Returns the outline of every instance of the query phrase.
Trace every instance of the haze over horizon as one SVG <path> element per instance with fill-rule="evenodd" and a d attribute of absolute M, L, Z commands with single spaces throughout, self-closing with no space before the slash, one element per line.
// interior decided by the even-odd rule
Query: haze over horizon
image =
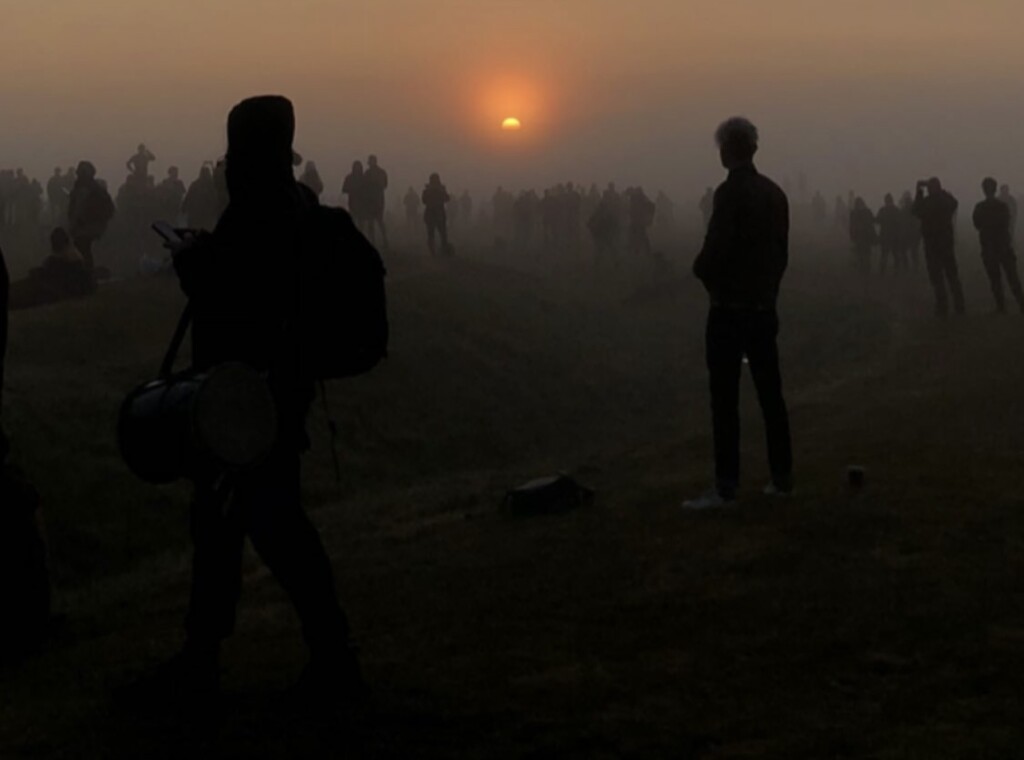
<path fill-rule="evenodd" d="M 639 183 L 690 198 L 721 177 L 709 137 L 720 118 L 742 112 L 759 124 L 765 141 L 760 163 L 781 179 L 806 173 L 809 186 L 833 194 L 852 188 L 876 201 L 883 191 L 908 189 L 917 177 L 938 174 L 951 186 L 972 190 L 984 173 L 1024 186 L 1024 168 L 993 136 L 1024 120 L 1024 107 L 1012 97 L 1012 76 L 1024 66 L 1018 35 L 1024 27 L 1024 3 L 992 0 L 981 9 L 965 0 L 885 2 L 872 0 L 844 7 L 805 0 L 782 0 L 756 11 L 749 2 L 563 0 L 559 3 L 386 0 L 350 9 L 330 0 L 220 0 L 217 5 L 191 0 L 170 4 L 122 0 L 4 0 L 6 43 L 1 50 L 3 119 L 0 125 L 0 163 L 45 179 L 53 169 L 90 157 L 113 187 L 123 181 L 123 163 L 141 140 L 156 153 L 158 177 L 173 163 L 191 181 L 201 161 L 222 154 L 224 117 L 232 104 L 253 93 L 280 92 L 295 101 L 300 125 L 295 147 L 319 165 L 333 200 L 349 163 L 375 151 L 392 174 L 394 191 L 421 185 L 430 171 L 440 171 L 449 186 L 489 192 L 495 185 L 538 186 L 561 181 Z M 499 124 L 508 115 L 523 120 L 521 133 L 502 133 Z"/>

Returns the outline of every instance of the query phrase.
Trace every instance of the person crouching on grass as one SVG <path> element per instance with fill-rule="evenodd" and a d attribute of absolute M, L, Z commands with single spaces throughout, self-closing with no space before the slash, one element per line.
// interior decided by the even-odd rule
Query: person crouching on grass
<path fill-rule="evenodd" d="M 716 508 L 736 500 L 740 471 L 739 387 L 743 357 L 747 357 L 764 418 L 772 479 L 764 492 L 769 495 L 788 495 L 793 489 L 791 438 L 787 409 L 783 396 L 777 341 L 779 325 L 776 304 L 780 284 L 788 262 L 789 209 L 786 194 L 772 181 L 758 172 L 753 163 L 760 135 L 749 120 L 735 116 L 720 125 L 715 136 L 723 167 L 729 171 L 726 181 L 715 191 L 713 209 L 703 247 L 692 269 L 708 290 L 711 302 L 706 331 L 706 357 L 710 379 L 715 465 L 715 487 L 700 497 L 684 502 L 685 509 Z"/>

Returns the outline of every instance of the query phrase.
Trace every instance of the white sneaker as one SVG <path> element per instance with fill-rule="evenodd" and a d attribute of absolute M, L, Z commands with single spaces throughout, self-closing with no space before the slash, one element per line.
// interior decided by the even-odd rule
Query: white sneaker
<path fill-rule="evenodd" d="M 735 499 L 727 499 L 715 490 L 711 490 L 696 498 L 684 501 L 682 505 L 682 509 L 693 510 L 702 510 L 715 509 L 727 506 L 735 502 Z"/>
<path fill-rule="evenodd" d="M 788 490 L 784 490 L 778 487 L 774 482 L 770 482 L 763 490 L 763 494 L 770 497 L 783 497 L 783 498 L 791 496 L 793 492 L 792 489 Z"/>

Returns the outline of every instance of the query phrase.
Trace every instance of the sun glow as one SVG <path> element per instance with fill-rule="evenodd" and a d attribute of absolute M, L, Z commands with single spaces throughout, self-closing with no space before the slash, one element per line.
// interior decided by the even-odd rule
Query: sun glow
<path fill-rule="evenodd" d="M 517 131 L 521 129 L 521 123 L 519 119 L 515 117 L 506 117 L 502 123 L 501 128 L 506 131 Z"/>

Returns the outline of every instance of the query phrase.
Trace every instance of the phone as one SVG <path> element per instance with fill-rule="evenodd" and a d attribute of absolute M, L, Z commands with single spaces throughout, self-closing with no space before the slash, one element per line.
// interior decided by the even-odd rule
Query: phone
<path fill-rule="evenodd" d="M 157 221 L 152 224 L 152 229 L 164 239 L 167 243 L 179 243 L 183 241 L 178 232 L 166 221 Z"/>

